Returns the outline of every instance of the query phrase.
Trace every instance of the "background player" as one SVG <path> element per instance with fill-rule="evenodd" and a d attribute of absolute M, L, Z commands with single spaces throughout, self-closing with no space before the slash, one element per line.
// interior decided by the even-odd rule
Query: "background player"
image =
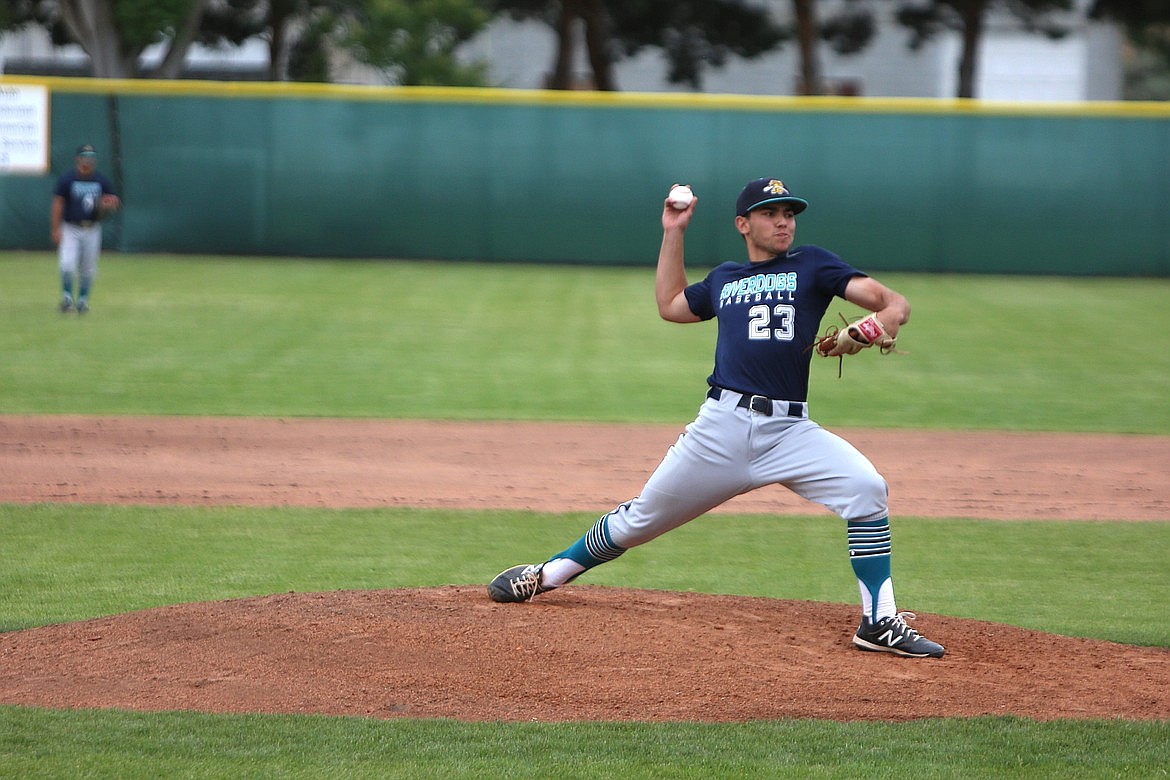
<path fill-rule="evenodd" d="M 671 447 L 638 496 L 603 516 L 579 540 L 543 563 L 514 566 L 501 573 L 487 586 L 492 600 L 518 603 L 567 583 L 584 572 L 697 517 L 737 495 L 776 482 L 805 498 L 823 505 L 846 520 L 848 554 L 859 584 L 863 614 L 853 642 L 857 648 L 914 657 L 942 657 L 945 649 L 907 625 L 914 613 L 897 612 L 892 583 L 886 482 L 860 451 L 809 419 L 807 402 L 810 362 L 820 323 L 833 297 L 841 297 L 873 313 L 868 319 L 890 345 L 911 312 L 906 298 L 816 245 L 792 249 L 797 215 L 809 205 L 777 179 L 763 178 L 748 183 L 737 198 L 735 227 L 745 240 L 748 263 L 722 263 L 698 283 L 688 284 L 684 263 L 684 235 L 698 201 L 679 211 L 664 201 L 662 216 L 663 237 L 658 260 L 655 289 L 660 317 L 676 323 L 718 320 L 714 368 L 698 416 Z"/>
<path fill-rule="evenodd" d="M 102 242 L 101 218 L 121 205 L 111 181 L 96 169 L 97 154 L 93 146 L 83 145 L 77 149 L 74 168 L 60 177 L 55 186 L 51 209 L 51 239 L 58 248 L 59 271 L 61 276 L 62 296 L 59 309 L 67 313 L 75 307 L 79 314 L 88 311 L 90 291 L 96 277 Z"/>

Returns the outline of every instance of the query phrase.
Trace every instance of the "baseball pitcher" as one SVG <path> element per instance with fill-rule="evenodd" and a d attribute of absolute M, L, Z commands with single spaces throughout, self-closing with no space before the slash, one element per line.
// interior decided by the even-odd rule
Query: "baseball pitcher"
<path fill-rule="evenodd" d="M 908 300 L 827 250 L 813 245 L 793 248 L 797 216 L 809 206 L 777 178 L 761 178 L 747 184 L 737 199 L 734 223 L 745 242 L 747 263 L 723 262 L 700 281 L 689 284 L 684 265 L 684 236 L 698 201 L 672 191 L 662 210 L 663 236 L 658 260 L 655 287 L 659 315 L 677 324 L 717 320 L 714 364 L 703 404 L 636 497 L 601 517 L 580 539 L 542 563 L 514 566 L 497 575 L 488 586 L 489 597 L 498 602 L 522 602 L 569 582 L 581 574 L 694 519 L 737 495 L 776 482 L 844 518 L 848 555 L 859 584 L 862 612 L 852 643 L 861 650 L 887 652 L 906 657 L 942 657 L 945 649 L 908 625 L 914 613 L 897 611 L 891 575 L 891 537 L 887 505 L 887 484 L 868 459 L 847 442 L 811 420 L 807 398 L 812 353 L 827 357 L 851 355 L 877 345 L 882 352 L 892 351 L 900 328 L 910 319 Z M 870 312 L 864 318 L 818 337 L 817 330 L 833 298 L 842 298 Z"/>

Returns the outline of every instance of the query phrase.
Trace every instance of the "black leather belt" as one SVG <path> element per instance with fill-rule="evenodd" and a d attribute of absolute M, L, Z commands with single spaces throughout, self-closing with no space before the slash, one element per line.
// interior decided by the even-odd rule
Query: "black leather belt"
<path fill-rule="evenodd" d="M 71 223 L 80 227 L 91 227 L 96 224 L 96 220 L 84 220 L 80 221 L 70 221 L 70 225 Z"/>
<path fill-rule="evenodd" d="M 787 404 L 786 416 L 805 417 L 805 404 L 801 402 L 796 402 L 777 400 L 760 395 L 742 394 L 736 407 L 750 409 L 757 413 L 767 416 L 772 416 L 778 404 Z M 712 386 L 707 393 L 707 397 L 716 400 L 720 400 L 724 388 Z"/>

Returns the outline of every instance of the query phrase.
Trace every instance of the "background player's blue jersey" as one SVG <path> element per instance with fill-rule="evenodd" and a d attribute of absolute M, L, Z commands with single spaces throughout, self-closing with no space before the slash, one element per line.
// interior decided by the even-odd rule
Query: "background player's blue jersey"
<path fill-rule="evenodd" d="M 803 246 L 761 263 L 725 263 L 712 270 L 703 281 L 688 286 L 685 292 L 691 311 L 702 319 L 719 319 L 714 370 L 708 379 L 709 384 L 740 392 L 793 401 L 807 401 L 811 350 L 825 312 L 834 297 L 842 297 L 849 280 L 863 274 L 836 255 L 818 246 Z"/>
<path fill-rule="evenodd" d="M 91 175 L 84 177 L 74 170 L 62 175 L 55 186 L 54 194 L 64 199 L 63 220 L 75 223 L 97 220 L 98 216 L 97 209 L 99 199 L 102 194 L 116 194 L 110 179 L 95 171 Z"/>

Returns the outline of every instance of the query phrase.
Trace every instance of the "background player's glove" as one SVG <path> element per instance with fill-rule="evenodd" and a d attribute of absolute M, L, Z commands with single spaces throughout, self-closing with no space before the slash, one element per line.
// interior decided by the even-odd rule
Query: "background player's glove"
<path fill-rule="evenodd" d="M 99 199 L 96 214 L 97 219 L 104 219 L 115 213 L 120 207 L 120 199 L 116 196 L 108 193 L 102 195 Z"/>
<path fill-rule="evenodd" d="M 835 326 L 831 326 L 824 336 L 819 337 L 816 343 L 817 352 L 822 356 L 829 357 L 855 354 L 876 344 L 884 355 L 894 350 L 896 339 L 890 336 L 876 314 L 870 314 L 865 317 L 839 329 Z"/>

